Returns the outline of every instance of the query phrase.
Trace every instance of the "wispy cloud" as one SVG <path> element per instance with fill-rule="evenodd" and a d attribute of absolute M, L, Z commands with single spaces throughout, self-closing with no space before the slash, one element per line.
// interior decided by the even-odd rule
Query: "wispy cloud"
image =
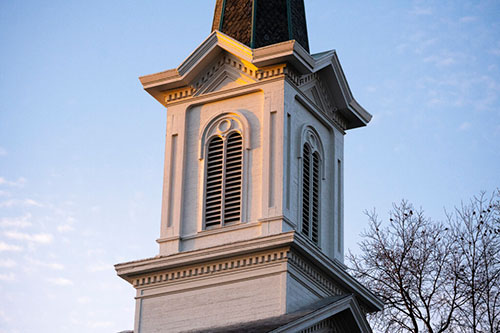
<path fill-rule="evenodd" d="M 65 223 L 60 224 L 57 228 L 57 231 L 60 233 L 65 233 L 73 231 L 74 229 L 73 225 L 74 225 L 76 220 L 74 217 L 70 216 L 68 218 L 67 216 Z"/>
<path fill-rule="evenodd" d="M 0 148 L 0 156 L 6 156 L 7 154 L 7 150 L 5 148 L 1 147 Z"/>
<path fill-rule="evenodd" d="M 32 199 L 16 200 L 18 199 L 10 199 L 12 200 L 8 200 L 1 202 L 0 203 L 0 207 L 8 207 L 6 208 L 17 206 L 23 206 L 40 207 L 44 207 L 44 205 Z"/>
<path fill-rule="evenodd" d="M 0 252 L 17 252 L 22 251 L 22 247 L 15 245 L 8 244 L 3 242 L 0 242 Z"/>
<path fill-rule="evenodd" d="M 471 127 L 471 123 L 467 122 L 463 122 L 459 127 L 458 129 L 461 131 L 465 131 L 469 129 Z"/>
<path fill-rule="evenodd" d="M 64 233 L 69 232 L 74 230 L 74 229 L 71 225 L 67 224 L 63 224 L 65 225 L 60 225 L 57 227 L 57 231 L 61 233 Z"/>
<path fill-rule="evenodd" d="M 27 180 L 23 177 L 19 177 L 18 179 L 14 181 L 10 181 L 4 178 L 5 177 L 0 177 L 0 185 L 11 186 L 16 187 L 20 187 L 24 186 Z"/>
<path fill-rule="evenodd" d="M 91 212 L 96 213 L 100 212 L 101 211 L 101 207 L 97 205 L 92 207 L 91 208 Z"/>
<path fill-rule="evenodd" d="M 103 322 L 91 322 L 87 325 L 92 329 L 107 328 L 114 326 L 113 325 L 115 324 L 112 322 L 107 321 Z"/>
<path fill-rule="evenodd" d="M 31 234 L 18 232 L 16 231 L 8 231 L 4 233 L 6 237 L 10 238 L 11 239 L 30 242 L 42 244 L 48 244 L 52 242 L 53 241 L 53 237 L 51 234 L 45 233 Z"/>
<path fill-rule="evenodd" d="M 468 73 L 457 72 L 453 72 L 443 76 L 438 75 L 425 77 L 416 82 L 420 89 L 427 90 L 428 99 L 427 104 L 434 107 L 443 105 L 457 107 L 469 107 L 474 110 L 498 110 L 495 106 L 500 97 L 500 81 L 492 76 L 484 75 L 476 75 Z"/>
<path fill-rule="evenodd" d="M 432 63 L 437 66 L 439 67 L 443 67 L 452 65 L 457 63 L 457 58 L 451 55 L 443 56 L 433 55 L 423 59 L 424 62 L 428 63 Z"/>
<path fill-rule="evenodd" d="M 30 220 L 32 216 L 29 212 L 23 216 L 19 217 L 5 218 L 0 219 L 0 227 L 7 228 L 7 227 L 12 228 L 24 228 L 29 227 L 33 224 L 30 221 Z"/>
<path fill-rule="evenodd" d="M 414 15 L 420 16 L 421 15 L 432 15 L 433 13 L 433 9 L 429 7 L 423 7 L 417 6 L 413 8 L 413 9 L 410 13 Z"/>
<path fill-rule="evenodd" d="M 30 199 L 25 199 L 24 202 L 26 205 L 39 207 L 43 207 L 44 205 L 34 200 Z"/>
<path fill-rule="evenodd" d="M 64 278 L 60 277 L 58 278 L 51 278 L 47 279 L 47 282 L 57 286 L 71 286 L 74 284 L 71 280 Z"/>
<path fill-rule="evenodd" d="M 473 16 L 465 16 L 463 17 L 462 17 L 458 20 L 462 23 L 465 23 L 472 22 L 477 20 L 477 17 Z"/>
<path fill-rule="evenodd" d="M 81 304 L 87 304 L 91 302 L 91 298 L 87 296 L 77 297 L 77 302 Z"/>
<path fill-rule="evenodd" d="M 429 36 L 427 32 L 421 31 L 417 31 L 405 37 L 403 42 L 396 46 L 396 51 L 399 53 L 403 53 L 409 51 L 413 52 L 417 54 L 422 54 L 432 48 L 434 49 L 439 40 L 437 36 Z"/>
<path fill-rule="evenodd" d="M 112 270 L 114 265 L 102 263 L 98 263 L 98 264 L 91 265 L 87 267 L 88 271 L 91 272 L 99 272 L 103 271 Z"/>
<path fill-rule="evenodd" d="M 17 262 L 11 259 L 2 259 L 4 260 L 0 260 L 0 267 L 5 268 L 11 268 L 17 266 Z"/>
<path fill-rule="evenodd" d="M 87 256 L 91 257 L 99 255 L 102 255 L 106 253 L 107 252 L 102 249 L 100 249 L 96 248 L 98 249 L 91 249 L 87 250 Z"/>
<path fill-rule="evenodd" d="M 14 281 L 15 279 L 15 274 L 13 273 L 7 273 L 5 274 L 0 274 L 0 281 Z"/>
<path fill-rule="evenodd" d="M 0 321 L 6 322 L 10 322 L 11 320 L 12 319 L 8 316 L 6 314 L 4 311 L 0 310 Z"/>
<path fill-rule="evenodd" d="M 50 269 L 55 270 L 63 270 L 65 266 L 59 263 L 49 262 L 44 262 L 36 259 L 30 258 L 26 258 L 27 262 L 31 264 L 32 265 Z"/>

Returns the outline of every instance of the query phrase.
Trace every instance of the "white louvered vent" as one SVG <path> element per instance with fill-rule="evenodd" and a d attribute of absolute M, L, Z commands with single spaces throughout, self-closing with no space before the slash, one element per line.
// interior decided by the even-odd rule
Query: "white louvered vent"
<path fill-rule="evenodd" d="M 226 148 L 226 154 L 224 200 L 224 224 L 226 225 L 236 223 L 240 221 L 241 205 L 242 175 L 242 138 L 240 134 L 235 132 L 228 136 Z"/>
<path fill-rule="evenodd" d="M 311 238 L 314 243 L 318 243 L 319 237 L 319 180 L 319 174 L 320 176 L 319 167 L 319 157 L 317 152 L 314 152 L 312 160 L 313 160 L 312 167 L 312 210 L 311 223 L 312 227 L 311 234 Z"/>
<path fill-rule="evenodd" d="M 310 150 L 309 145 L 305 144 L 303 150 L 303 172 L 302 195 L 302 233 L 308 237 L 310 232 L 310 163 Z"/>
<path fill-rule="evenodd" d="M 207 166 L 205 204 L 205 228 L 208 229 L 238 223 L 241 219 L 242 178 L 243 141 L 242 136 L 237 132 L 232 132 L 224 141 L 219 137 L 215 137 L 209 142 L 207 153 Z"/>
<path fill-rule="evenodd" d="M 214 137 L 210 142 L 208 146 L 207 159 L 207 174 L 205 194 L 206 195 L 205 208 L 205 226 L 208 228 L 220 225 L 222 220 L 222 195 L 223 173 L 223 163 L 224 155 L 223 142 L 220 137 Z"/>
<path fill-rule="evenodd" d="M 313 153 L 311 147 L 306 143 L 303 148 L 302 177 L 302 233 L 307 237 L 317 244 L 319 243 L 319 218 L 320 214 L 319 210 L 320 188 L 320 157 L 317 151 Z"/>

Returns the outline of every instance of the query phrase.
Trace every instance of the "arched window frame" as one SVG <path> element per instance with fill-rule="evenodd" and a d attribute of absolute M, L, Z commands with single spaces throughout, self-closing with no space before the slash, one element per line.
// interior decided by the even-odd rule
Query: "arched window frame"
<path fill-rule="evenodd" d="M 321 222 L 322 218 L 321 213 L 322 183 L 325 178 L 325 169 L 324 148 L 318 132 L 311 126 L 305 125 L 302 129 L 300 139 L 298 156 L 299 160 L 299 172 L 300 176 L 299 197 L 300 206 L 299 204 L 299 232 L 319 247 L 321 246 L 321 238 L 322 230 Z M 318 182 L 317 187 L 317 240 L 313 235 L 313 226 L 314 220 L 310 209 L 308 213 L 304 211 L 305 202 L 304 197 L 305 193 L 304 188 L 306 176 L 304 173 L 305 164 L 309 157 L 310 165 L 311 163 L 309 170 L 312 170 L 313 156 L 316 156 L 318 160 L 318 171 L 317 178 Z M 308 215 L 308 228 L 304 226 L 305 217 L 304 213 Z M 309 156 L 304 156 L 306 146 L 309 148 Z M 312 194 L 309 199 L 309 204 L 311 205 L 314 198 Z M 308 189 L 310 192 L 312 179 L 309 179 L 309 187 Z"/>
<path fill-rule="evenodd" d="M 206 123 L 200 136 L 199 155 L 200 162 L 203 162 L 203 183 L 202 192 L 200 198 L 202 200 L 201 215 L 201 221 L 199 230 L 209 230 L 216 229 L 227 226 L 222 219 L 220 224 L 216 226 L 206 227 L 206 214 L 207 195 L 206 191 L 207 187 L 207 178 L 208 148 L 213 139 L 217 137 L 223 140 L 224 154 L 224 161 L 226 158 L 226 147 L 228 138 L 234 133 L 238 133 L 241 137 L 242 141 L 241 172 L 240 213 L 240 218 L 239 222 L 229 224 L 232 225 L 247 222 L 247 191 L 248 167 L 247 169 L 248 151 L 250 150 L 249 129 L 249 124 L 246 118 L 240 112 L 234 111 L 224 112 L 213 117 Z M 224 193 L 221 193 L 222 197 L 224 197 Z"/>

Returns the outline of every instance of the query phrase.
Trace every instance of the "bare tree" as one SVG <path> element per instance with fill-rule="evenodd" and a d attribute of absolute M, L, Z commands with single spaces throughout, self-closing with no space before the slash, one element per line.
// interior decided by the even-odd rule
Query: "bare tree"
<path fill-rule="evenodd" d="M 362 253 L 359 257 L 349 253 L 353 274 L 379 296 L 386 304 L 384 311 L 373 317 L 374 330 L 386 332 L 444 332 L 455 324 L 453 315 L 464 299 L 456 272 L 459 266 L 452 255 L 454 246 L 448 228 L 425 217 L 422 210 L 416 210 L 405 200 L 398 205 L 394 205 L 387 226 L 383 227 L 375 211 L 367 213 L 370 222 L 369 229 L 362 235 L 364 239 L 360 245 Z"/>
<path fill-rule="evenodd" d="M 468 204 L 463 204 L 455 210 L 453 214 L 448 214 L 448 221 L 453 231 L 453 240 L 456 245 L 455 255 L 459 264 L 458 278 L 460 288 L 467 292 L 465 302 L 457 310 L 458 326 L 463 332 L 485 332 L 496 333 L 500 332 L 500 203 L 500 190 L 491 197 L 487 197 L 484 192 L 472 199 Z"/>

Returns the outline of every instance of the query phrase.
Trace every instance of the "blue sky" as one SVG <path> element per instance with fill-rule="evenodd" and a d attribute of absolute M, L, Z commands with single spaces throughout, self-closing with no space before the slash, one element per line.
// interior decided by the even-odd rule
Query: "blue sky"
<path fill-rule="evenodd" d="M 115 275 L 112 264 L 156 255 L 160 223 L 160 207 L 166 114 L 162 106 L 142 90 L 137 77 L 175 67 L 209 34 L 215 0 L 179 1 L 19 1 L 5 0 L 0 3 L 0 211 L 0 332 L 111 332 L 133 328 L 134 289 Z M 384 217 L 393 203 L 406 198 L 435 218 L 442 220 L 445 208 L 450 209 L 482 190 L 491 191 L 500 185 L 500 1 L 394 1 L 351 1 L 305 0 L 312 53 L 336 48 L 354 96 L 374 117 L 368 127 L 349 131 L 345 145 L 345 200 L 346 246 L 354 251 L 366 221 L 362 210 L 376 208 Z"/>

